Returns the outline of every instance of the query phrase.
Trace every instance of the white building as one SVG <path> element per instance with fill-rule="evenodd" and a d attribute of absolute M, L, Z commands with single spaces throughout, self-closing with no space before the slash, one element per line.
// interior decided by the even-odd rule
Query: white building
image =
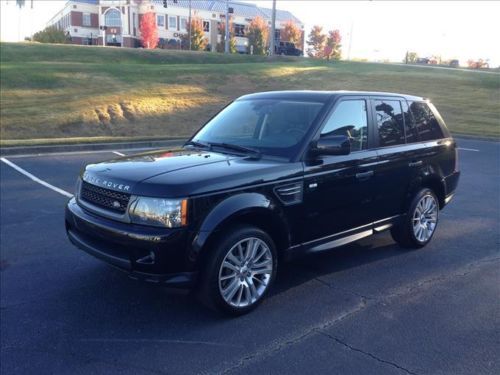
<path fill-rule="evenodd" d="M 155 13 L 156 21 L 161 45 L 169 47 L 180 48 L 180 37 L 187 32 L 187 25 L 191 8 L 191 17 L 196 17 L 202 19 L 206 37 L 211 49 L 215 50 L 217 44 L 220 40 L 218 23 L 225 20 L 226 4 L 225 0 L 125 0 L 71 0 L 66 2 L 64 8 L 60 11 L 49 21 L 49 25 L 54 25 L 66 33 L 74 44 L 91 44 L 102 45 L 104 40 L 105 45 L 132 47 L 140 47 L 140 35 L 139 26 L 142 15 L 148 12 Z M 245 35 L 248 26 L 252 19 L 259 16 L 268 21 L 271 27 L 271 9 L 259 7 L 253 4 L 229 1 L 227 6 L 232 9 L 231 19 L 238 52 L 246 52 L 248 41 Z M 293 21 L 302 31 L 305 27 L 294 15 L 287 11 L 276 10 L 276 40 L 280 41 L 280 29 L 289 21 Z"/>

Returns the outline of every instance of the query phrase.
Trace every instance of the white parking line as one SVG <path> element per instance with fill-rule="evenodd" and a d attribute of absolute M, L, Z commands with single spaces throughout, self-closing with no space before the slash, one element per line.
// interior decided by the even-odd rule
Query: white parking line
<path fill-rule="evenodd" d="M 58 193 L 70 198 L 74 196 L 68 192 L 50 184 L 42 180 L 23 169 L 5 158 L 1 157 L 0 160 L 11 167 L 32 180 Z"/>
<path fill-rule="evenodd" d="M 458 147 L 458 150 L 471 151 L 475 152 L 479 152 L 481 151 L 477 149 L 465 148 Z"/>
<path fill-rule="evenodd" d="M 126 155 L 117 151 L 111 151 L 115 154 L 120 156 L 124 156 Z"/>

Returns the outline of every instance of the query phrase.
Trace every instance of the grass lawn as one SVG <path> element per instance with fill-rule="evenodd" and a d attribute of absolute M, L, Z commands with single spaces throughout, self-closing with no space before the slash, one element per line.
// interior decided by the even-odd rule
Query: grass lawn
<path fill-rule="evenodd" d="M 431 98 L 442 114 L 452 132 L 492 137 L 500 137 L 500 74 L 492 74 L 391 65 L 348 62 L 327 63 L 301 58 L 280 57 L 270 60 L 265 57 L 189 52 L 76 46 L 0 43 L 0 105 L 2 146 L 36 138 L 105 137 L 111 139 L 115 137 L 172 137 L 189 135 L 229 101 L 243 94 L 259 91 L 297 89 L 330 90 L 366 90 L 402 92 Z"/>

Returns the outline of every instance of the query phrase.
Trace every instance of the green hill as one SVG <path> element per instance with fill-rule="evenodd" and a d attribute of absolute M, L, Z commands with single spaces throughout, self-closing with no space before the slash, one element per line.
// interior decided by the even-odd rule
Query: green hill
<path fill-rule="evenodd" d="M 107 48 L 100 47 L 9 43 L 1 43 L 0 48 L 1 77 L 0 90 L 1 137 L 4 144 L 9 140 L 37 138 L 86 137 L 161 137 L 189 135 L 230 100 L 249 92 L 290 89 L 338 90 L 369 90 L 402 92 L 431 98 L 441 112 L 452 132 L 486 136 L 499 136 L 499 109 L 500 75 L 455 70 L 431 69 L 397 65 L 344 62 L 329 63 L 302 58 L 279 57 L 275 58 L 198 52 Z"/>

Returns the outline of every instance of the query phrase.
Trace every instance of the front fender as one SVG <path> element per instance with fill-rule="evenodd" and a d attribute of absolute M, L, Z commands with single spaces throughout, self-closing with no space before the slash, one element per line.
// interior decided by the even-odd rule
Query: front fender
<path fill-rule="evenodd" d="M 191 261 L 195 261 L 208 241 L 209 237 L 222 226 L 237 217 L 252 213 L 259 213 L 268 215 L 272 215 L 275 220 L 285 227 L 284 217 L 280 207 L 272 200 L 262 194 L 256 193 L 243 193 L 229 197 L 216 205 L 212 210 L 204 219 L 200 226 L 200 228 L 193 241 L 189 258 Z"/>

